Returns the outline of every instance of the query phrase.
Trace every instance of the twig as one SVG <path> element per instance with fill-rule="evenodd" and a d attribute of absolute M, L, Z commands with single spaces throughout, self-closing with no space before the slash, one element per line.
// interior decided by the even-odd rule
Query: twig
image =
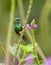
<path fill-rule="evenodd" d="M 32 39 L 33 49 L 35 57 L 35 59 L 38 65 L 40 65 L 40 62 L 38 58 L 37 51 L 35 44 L 36 41 L 35 40 L 34 31 L 35 30 L 31 29 Z M 34 19 L 31 21 L 34 22 Z M 34 23 L 33 22 L 33 24 L 34 24 Z"/>
<path fill-rule="evenodd" d="M 38 54 L 39 54 L 43 61 L 46 61 L 46 57 L 45 56 L 38 44 L 39 43 L 35 43 L 36 49 Z"/>

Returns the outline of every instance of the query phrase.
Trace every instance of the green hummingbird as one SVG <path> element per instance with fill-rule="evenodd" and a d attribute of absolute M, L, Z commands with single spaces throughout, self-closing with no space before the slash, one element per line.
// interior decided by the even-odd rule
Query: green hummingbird
<path fill-rule="evenodd" d="M 15 18 L 14 23 L 14 29 L 16 33 L 16 34 L 21 35 L 20 31 L 21 33 L 23 31 L 23 27 L 20 21 L 21 21 L 20 18 Z"/>
<path fill-rule="evenodd" d="M 16 34 L 20 36 L 22 34 L 24 27 L 21 22 L 21 19 L 19 18 L 15 18 L 14 23 L 14 29 L 16 33 Z M 24 39 L 22 40 L 26 40 L 26 39 L 24 34 L 22 38 Z"/>

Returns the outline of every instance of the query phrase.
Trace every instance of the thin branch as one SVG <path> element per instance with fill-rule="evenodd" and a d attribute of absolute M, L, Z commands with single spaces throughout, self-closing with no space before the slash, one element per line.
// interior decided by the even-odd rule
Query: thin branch
<path fill-rule="evenodd" d="M 40 62 L 38 57 L 37 50 L 35 44 L 36 40 L 35 42 L 34 30 L 32 29 L 31 28 L 32 39 L 33 49 L 35 57 L 36 63 L 39 65 L 40 65 Z M 34 19 L 31 21 L 34 22 Z M 33 22 L 32 26 L 34 24 Z"/>

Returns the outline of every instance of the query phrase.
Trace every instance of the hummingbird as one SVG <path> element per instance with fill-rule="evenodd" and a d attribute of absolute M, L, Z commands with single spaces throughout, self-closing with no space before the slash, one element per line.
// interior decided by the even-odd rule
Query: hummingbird
<path fill-rule="evenodd" d="M 14 29 L 16 33 L 16 34 L 21 35 L 21 33 L 19 33 L 23 31 L 23 27 L 20 21 L 20 18 L 15 18 L 14 23 Z"/>
<path fill-rule="evenodd" d="M 15 18 L 14 23 L 14 30 L 16 34 L 20 36 L 22 34 L 24 27 L 21 22 L 21 18 Z M 26 38 L 24 34 L 22 38 L 24 40 L 26 40 Z"/>

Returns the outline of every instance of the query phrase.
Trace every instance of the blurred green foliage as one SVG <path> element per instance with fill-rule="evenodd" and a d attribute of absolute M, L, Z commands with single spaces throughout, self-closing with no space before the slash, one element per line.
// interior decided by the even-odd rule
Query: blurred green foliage
<path fill-rule="evenodd" d="M 34 1 L 32 9 L 31 14 L 29 18 L 29 21 L 27 22 L 31 22 L 32 19 L 35 18 L 35 22 L 38 23 L 38 28 L 35 32 L 35 36 L 36 40 L 45 54 L 46 56 L 51 55 L 51 1 L 49 0 L 32 0 Z M 3 44 L 4 48 L 5 47 L 7 32 L 8 26 L 10 14 L 11 0 L 0 0 L 0 40 Z M 20 17 L 20 14 L 17 1 L 15 0 L 16 5 L 15 10 L 15 17 Z M 28 8 L 29 2 L 29 1 L 30 0 L 23 0 L 25 14 L 25 16 Z M 17 40 L 17 36 L 14 31 L 14 27 L 13 30 L 11 43 L 16 43 L 18 39 Z M 4 54 L 2 52 L 0 48 L 0 59 L 3 59 Z"/>

